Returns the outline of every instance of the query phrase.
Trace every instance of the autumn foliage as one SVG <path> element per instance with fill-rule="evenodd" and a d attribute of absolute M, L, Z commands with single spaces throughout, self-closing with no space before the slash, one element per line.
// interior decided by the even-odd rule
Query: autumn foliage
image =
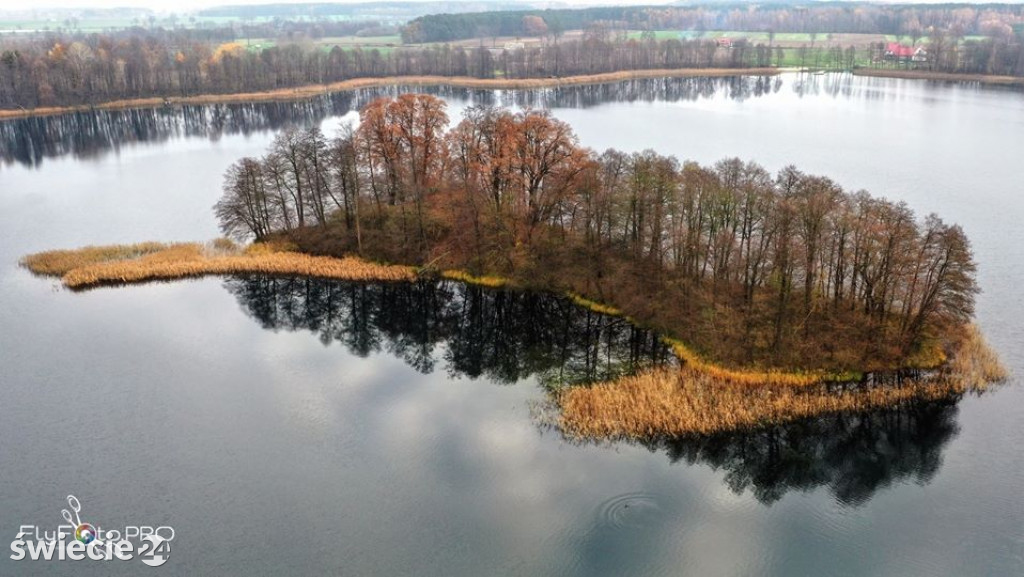
<path fill-rule="evenodd" d="M 504 278 L 517 285 L 573 293 L 582 301 L 598 303 L 687 344 L 692 364 L 708 360 L 765 375 L 797 369 L 820 381 L 820 374 L 941 365 L 949 356 L 955 331 L 971 319 L 976 288 L 970 243 L 961 229 L 933 215 L 919 220 L 906 205 L 847 191 L 828 178 L 806 174 L 791 166 L 773 175 L 756 164 L 730 158 L 708 167 L 647 151 L 630 154 L 612 150 L 599 154 L 580 146 L 570 126 L 539 110 L 512 111 L 486 106 L 470 107 L 451 129 L 444 102 L 432 96 L 411 94 L 373 102 L 361 112 L 359 126 L 329 140 L 316 129 L 282 134 L 264 159 L 242 159 L 229 170 L 217 211 L 226 233 L 263 239 L 285 236 L 307 252 L 336 255 L 356 252 L 374 259 Z"/>

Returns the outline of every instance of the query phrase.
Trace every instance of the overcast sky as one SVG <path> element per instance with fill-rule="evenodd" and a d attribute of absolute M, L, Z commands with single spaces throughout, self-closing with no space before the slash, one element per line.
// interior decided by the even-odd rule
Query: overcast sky
<path fill-rule="evenodd" d="M 372 0 L 324 0 L 320 2 L 316 0 L 0 0 L 0 11 L 9 10 L 27 10 L 39 8 L 61 8 L 100 7 L 104 8 L 121 7 L 142 7 L 162 11 L 183 11 L 214 6 L 288 3 L 364 3 Z M 672 0 L 552 0 L 570 4 L 615 4 L 619 5 L 638 4 L 650 5 L 667 3 Z M 545 0 L 537 0 L 538 4 Z M 429 1 L 427 0 L 412 0 L 416 1 Z"/>
<path fill-rule="evenodd" d="M 0 0 L 0 11 L 9 10 L 28 10 L 36 8 L 71 7 L 101 7 L 105 8 L 131 6 L 149 8 L 162 11 L 183 11 L 206 7 L 231 4 L 304 3 L 317 0 Z M 639 4 L 653 5 L 666 3 L 672 0 L 554 0 L 570 4 L 614 4 L 618 5 Z M 369 0 L 327 0 L 339 3 L 355 3 L 364 2 Z M 951 0 L 955 2 L 980 3 L 992 0 Z M 923 2 L 944 2 L 950 0 L 923 0 Z M 922 0 L 908 0 L 912 2 L 922 2 Z"/>

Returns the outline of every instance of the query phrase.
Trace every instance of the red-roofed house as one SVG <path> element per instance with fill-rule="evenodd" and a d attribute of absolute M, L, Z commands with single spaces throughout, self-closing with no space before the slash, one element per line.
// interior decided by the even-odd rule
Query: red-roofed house
<path fill-rule="evenodd" d="M 916 48 L 909 46 L 903 45 L 897 42 L 891 42 L 886 45 L 884 56 L 888 59 L 903 61 L 912 60 L 916 62 L 922 62 L 927 60 L 927 53 L 922 46 Z"/>

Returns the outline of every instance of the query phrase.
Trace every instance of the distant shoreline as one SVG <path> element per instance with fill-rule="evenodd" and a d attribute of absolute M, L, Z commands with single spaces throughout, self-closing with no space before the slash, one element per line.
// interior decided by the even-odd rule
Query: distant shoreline
<path fill-rule="evenodd" d="M 777 68 L 690 68 L 686 69 L 659 69 L 639 70 L 550 78 L 506 79 L 482 79 L 470 77 L 423 76 L 407 76 L 352 79 L 324 85 L 309 85 L 256 92 L 220 94 L 209 94 L 181 97 L 154 97 L 120 100 L 91 105 L 43 107 L 32 109 L 0 109 L 0 120 L 7 119 L 51 115 L 94 110 L 112 110 L 159 107 L 165 105 L 195 105 L 228 103 L 232 104 L 298 100 L 325 94 L 366 88 L 390 86 L 449 86 L 463 88 L 494 89 L 527 89 L 607 83 L 634 79 L 690 77 L 717 77 L 762 75 L 776 75 L 786 70 Z"/>
<path fill-rule="evenodd" d="M 858 68 L 852 72 L 856 76 L 938 81 L 965 82 L 976 82 L 989 85 L 1024 86 L 1024 77 L 972 74 L 963 74 L 916 70 Z"/>
<path fill-rule="evenodd" d="M 799 68 L 716 68 L 648 69 L 562 77 L 511 79 L 484 79 L 460 76 L 396 76 L 352 79 L 328 84 L 310 85 L 253 92 L 125 99 L 95 104 L 45 107 L 30 109 L 0 109 L 0 120 L 102 110 L 120 110 L 138 108 L 152 108 L 171 105 L 236 104 L 299 100 L 325 94 L 367 88 L 393 86 L 448 86 L 460 88 L 491 89 L 531 89 L 608 83 L 636 79 L 693 77 L 772 76 L 787 72 L 800 72 Z M 852 71 L 854 76 L 961 82 L 976 82 L 989 85 L 1024 86 L 1024 77 L 950 73 L 916 70 L 859 68 Z"/>

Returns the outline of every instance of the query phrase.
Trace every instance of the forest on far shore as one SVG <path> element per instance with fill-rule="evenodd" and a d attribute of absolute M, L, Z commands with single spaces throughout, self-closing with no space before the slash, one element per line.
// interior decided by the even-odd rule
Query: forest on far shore
<path fill-rule="evenodd" d="M 241 238 L 286 239 L 305 252 L 330 255 L 357 254 L 375 260 L 420 265 L 429 270 L 457 269 L 476 275 L 501 275 L 526 288 L 572 292 L 616 308 L 638 322 L 691 344 L 708 358 L 731 365 L 858 371 L 936 365 L 973 314 L 976 285 L 972 250 L 963 230 L 932 214 L 921 220 L 906 205 L 847 190 L 826 177 L 807 174 L 790 165 L 774 174 L 754 163 L 728 158 L 709 167 L 648 151 L 630 154 L 611 149 L 600 153 L 582 147 L 569 126 L 542 111 L 513 111 L 485 106 L 471 107 L 451 129 L 444 101 L 430 95 L 408 94 L 373 101 L 360 112 L 360 123 L 331 139 L 316 129 L 281 132 L 263 158 L 241 158 L 225 175 L 223 196 L 215 208 L 225 234 Z"/>
<path fill-rule="evenodd" d="M 27 111 L 42 107 L 90 105 L 134 99 L 281 91 L 302 86 L 319 86 L 357 78 L 434 76 L 491 79 L 556 78 L 636 70 L 792 67 L 849 71 L 861 67 L 941 73 L 1024 77 L 1024 5 L 903 5 L 822 3 L 804 6 L 770 5 L 740 10 L 726 4 L 701 7 L 611 7 L 576 10 L 513 11 L 431 15 L 417 18 L 401 28 L 377 22 L 334 21 L 329 19 L 253 21 L 214 28 L 141 26 L 92 34 L 70 29 L 0 36 L 0 109 Z M 709 34 L 711 30 L 732 31 L 733 38 Z M 871 41 L 849 35 L 872 34 Z"/>
<path fill-rule="evenodd" d="M 597 24 L 616 28 L 638 30 L 689 30 L 697 33 L 710 30 L 760 31 L 777 33 L 856 34 L 904 35 L 915 40 L 935 31 L 958 36 L 984 34 L 994 36 L 1012 33 L 1013 26 L 1024 22 L 1024 7 L 1018 4 L 914 4 L 855 2 L 783 2 L 759 4 L 721 2 L 675 6 L 606 6 L 577 9 L 568 8 L 431 14 L 414 18 L 402 30 L 403 39 L 409 42 L 445 41 L 492 36 L 532 36 L 540 32 L 563 33 L 568 30 L 581 30 Z"/>

